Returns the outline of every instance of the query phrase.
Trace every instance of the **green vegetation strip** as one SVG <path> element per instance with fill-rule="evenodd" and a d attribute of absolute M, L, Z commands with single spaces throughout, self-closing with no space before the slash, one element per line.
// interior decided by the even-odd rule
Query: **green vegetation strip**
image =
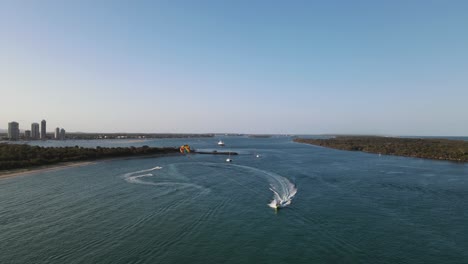
<path fill-rule="evenodd" d="M 342 150 L 355 151 L 360 151 L 388 155 L 392 155 L 412 157 L 431 159 L 444 160 L 463 162 L 468 162 L 468 141 L 427 138 L 403 138 L 381 137 L 359 136 L 340 136 L 335 138 L 325 139 L 314 139 L 298 138 L 294 139 L 295 142 L 304 143 Z"/>
<path fill-rule="evenodd" d="M 34 167 L 56 164 L 65 162 L 88 161 L 110 158 L 139 156 L 165 154 L 179 153 L 179 149 L 167 147 L 161 148 L 155 148 L 146 146 L 140 147 L 125 147 L 107 148 L 99 147 L 95 148 L 71 147 L 44 147 L 15 144 L 0 144 L 0 171 L 5 170 Z"/>

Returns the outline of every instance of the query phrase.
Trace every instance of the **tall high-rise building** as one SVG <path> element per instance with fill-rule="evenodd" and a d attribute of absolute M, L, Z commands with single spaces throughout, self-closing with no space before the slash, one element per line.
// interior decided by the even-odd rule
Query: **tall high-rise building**
<path fill-rule="evenodd" d="M 19 125 L 18 123 L 13 121 L 13 122 L 8 123 L 8 138 L 11 140 L 18 140 L 19 138 Z"/>
<path fill-rule="evenodd" d="M 24 133 L 24 137 L 26 140 L 30 140 L 31 138 L 31 130 L 25 130 Z"/>
<path fill-rule="evenodd" d="M 65 134 L 65 130 L 62 128 L 60 131 L 60 138 L 61 140 L 65 140 L 66 135 Z"/>
<path fill-rule="evenodd" d="M 36 140 L 39 139 L 40 135 L 39 128 L 39 124 L 37 123 L 32 123 L 31 126 L 31 138 Z"/>
<path fill-rule="evenodd" d="M 42 120 L 41 123 L 41 135 L 40 135 L 43 140 L 47 139 L 46 134 L 46 120 Z"/>
<path fill-rule="evenodd" d="M 54 138 L 57 140 L 60 139 L 60 129 L 58 126 L 55 130 Z"/>

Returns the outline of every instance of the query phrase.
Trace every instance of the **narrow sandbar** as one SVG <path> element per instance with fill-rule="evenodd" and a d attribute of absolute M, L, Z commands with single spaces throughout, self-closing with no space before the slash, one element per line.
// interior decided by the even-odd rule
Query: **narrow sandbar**
<path fill-rule="evenodd" d="M 96 161 L 82 161 L 78 162 L 73 162 L 61 163 L 52 165 L 48 165 L 34 168 L 17 169 L 6 171 L 0 171 L 0 180 L 14 177 L 19 176 L 24 176 L 37 173 L 47 172 L 76 167 L 85 166 L 90 165 L 96 163 Z"/>

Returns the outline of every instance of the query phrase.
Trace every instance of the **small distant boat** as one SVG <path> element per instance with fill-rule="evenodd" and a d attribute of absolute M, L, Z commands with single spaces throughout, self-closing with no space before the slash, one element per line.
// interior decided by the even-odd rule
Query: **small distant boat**
<path fill-rule="evenodd" d="M 217 143 L 218 145 L 219 146 L 225 146 L 225 143 L 221 140 Z"/>
<path fill-rule="evenodd" d="M 226 162 L 230 163 L 231 161 L 232 163 L 232 159 L 230 157 L 231 153 L 229 151 L 229 156 L 226 160 Z"/>
<path fill-rule="evenodd" d="M 260 155 L 258 154 L 256 154 L 256 158 L 260 158 Z"/>
<path fill-rule="evenodd" d="M 275 202 L 272 207 L 273 207 L 274 210 L 277 211 L 280 209 L 285 207 L 290 204 L 290 201 L 275 201 Z"/>
<path fill-rule="evenodd" d="M 277 203 L 273 206 L 272 206 L 275 211 L 276 214 L 278 211 L 281 207 L 280 203 L 279 202 L 275 202 Z"/>

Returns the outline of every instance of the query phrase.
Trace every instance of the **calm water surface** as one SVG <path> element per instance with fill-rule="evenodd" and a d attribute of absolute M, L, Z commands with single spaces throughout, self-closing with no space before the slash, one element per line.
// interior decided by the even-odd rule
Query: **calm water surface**
<path fill-rule="evenodd" d="M 446 162 L 341 151 L 294 143 L 287 137 L 256 139 L 244 137 L 223 137 L 227 149 L 241 153 L 232 164 L 225 163 L 225 156 L 198 155 L 106 161 L 86 166 L 0 180 L 0 263 L 468 263 L 468 165 Z M 187 143 L 198 149 L 216 149 L 217 138 L 169 139 L 139 142 L 127 141 L 91 141 L 39 142 L 43 145 L 120 146 L 177 146 Z M 271 187 L 279 192 L 287 192 L 292 184 L 298 190 L 290 206 L 275 213 L 268 205 L 274 196 Z"/>

